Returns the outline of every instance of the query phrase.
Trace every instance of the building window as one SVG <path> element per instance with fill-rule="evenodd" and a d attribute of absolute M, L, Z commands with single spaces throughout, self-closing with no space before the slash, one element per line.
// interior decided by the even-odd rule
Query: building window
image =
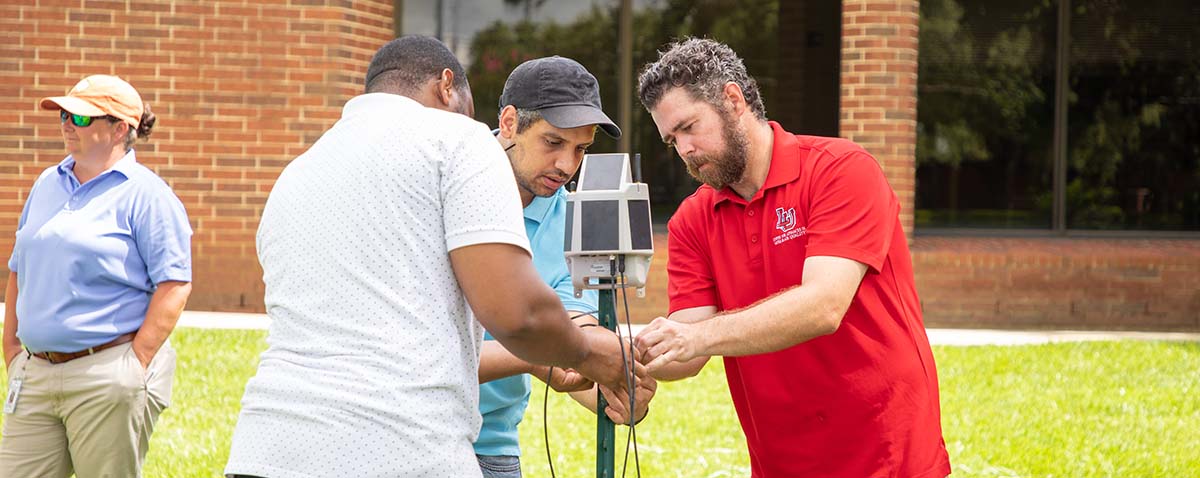
<path fill-rule="evenodd" d="M 917 172 L 915 224 L 919 227 L 1049 228 L 1051 224 L 1051 155 L 1054 95 L 1054 11 L 1041 0 L 996 0 L 982 1 L 924 0 L 920 3 Z"/>
<path fill-rule="evenodd" d="M 467 68 L 475 100 L 477 120 L 493 126 L 497 123 L 497 100 L 510 71 L 524 60 L 550 55 L 568 56 L 586 66 L 599 80 L 604 108 L 610 117 L 621 123 L 621 93 L 624 87 L 630 100 L 628 124 L 620 124 L 628 142 L 624 152 L 641 153 L 645 181 L 650 185 L 655 220 L 662 223 L 699 184 L 688 176 L 681 160 L 664 146 L 651 118 L 635 97 L 636 75 L 645 64 L 657 58 L 657 51 L 670 41 L 686 36 L 703 36 L 725 42 L 742 56 L 751 75 L 759 81 L 768 116 L 796 133 L 837 135 L 837 119 L 841 10 L 838 0 L 781 1 L 777 0 L 705 0 L 684 2 L 649 0 L 586 0 L 566 1 L 524 0 L 485 1 L 449 0 L 400 1 L 401 33 L 437 36 L 450 46 Z M 626 8 L 632 17 L 631 75 L 622 78 L 619 17 Z M 619 152 L 623 145 L 597 133 L 592 152 Z"/>
<path fill-rule="evenodd" d="M 1200 230 L 1200 22 L 1200 4 L 1193 0 L 1072 1 L 1070 33 L 1070 86 L 1072 95 L 1068 118 L 1067 228 L 1084 229 Z"/>
<path fill-rule="evenodd" d="M 1195 26 L 1200 4 L 1187 0 L 1061 0 L 1067 3 L 1039 0 L 922 0 L 919 50 L 916 224 L 920 229 L 967 228 L 1200 231 L 1200 30 Z M 1065 137 L 1065 146 L 1055 143 L 1056 131 Z"/>

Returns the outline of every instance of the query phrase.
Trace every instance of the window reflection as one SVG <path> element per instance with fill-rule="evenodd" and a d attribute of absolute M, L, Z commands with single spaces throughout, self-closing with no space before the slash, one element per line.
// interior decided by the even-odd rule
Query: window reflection
<path fill-rule="evenodd" d="M 1200 4 L 1191 0 L 1073 0 L 1071 21 L 1069 137 L 1068 144 L 1067 226 L 1071 228 L 1095 229 L 1200 230 L 1200 22 Z"/>
<path fill-rule="evenodd" d="M 1052 173 L 1055 160 L 1066 163 L 1065 210 L 1062 226 L 1071 229 L 1200 230 L 1200 27 L 1200 3 L 1188 0 L 1069 0 L 1068 66 L 1065 157 L 1055 157 L 1053 149 L 1058 2 L 1049 0 L 922 0 L 918 92 L 916 224 L 924 227 L 1050 228 L 1054 194 Z"/>
<path fill-rule="evenodd" d="M 1042 0 L 921 0 L 920 7 L 916 211 L 916 226 L 1012 228 L 1049 228 L 1051 219 L 1051 189 L 1054 89 L 1055 7 Z"/>

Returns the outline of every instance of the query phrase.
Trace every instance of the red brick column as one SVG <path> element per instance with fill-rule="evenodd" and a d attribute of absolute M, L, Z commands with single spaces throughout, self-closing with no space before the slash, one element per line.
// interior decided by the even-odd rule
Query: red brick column
<path fill-rule="evenodd" d="M 879 160 L 890 183 L 900 198 L 902 225 L 911 237 L 913 220 L 915 175 L 917 54 L 918 40 L 918 0 L 843 0 L 840 112 L 840 135 L 863 146 Z"/>
<path fill-rule="evenodd" d="M 0 26 L 8 39 L 0 45 L 0 105 L 9 117 L 0 128 L 0 256 L 8 258 L 22 205 L 36 175 L 65 157 L 56 114 L 36 109 L 40 97 L 63 94 L 82 77 L 92 74 L 115 74 L 134 84 L 159 118 L 150 142 L 137 145 L 138 159 L 168 181 L 186 206 L 193 226 L 194 286 L 189 309 L 262 310 L 263 288 L 253 240 L 265 200 L 280 171 L 339 117 L 342 103 L 362 90 L 362 77 L 374 49 L 392 37 L 392 0 L 215 0 L 202 2 L 159 0 L 43 0 L 0 3 Z"/>

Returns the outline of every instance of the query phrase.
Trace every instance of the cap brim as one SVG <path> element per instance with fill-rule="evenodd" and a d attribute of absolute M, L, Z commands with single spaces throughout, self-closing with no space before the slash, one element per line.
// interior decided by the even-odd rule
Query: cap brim
<path fill-rule="evenodd" d="M 566 105 L 544 108 L 539 111 L 542 115 L 552 126 L 564 129 L 590 125 L 599 126 L 606 134 L 615 139 L 621 137 L 621 131 L 610 118 L 599 109 L 588 105 Z"/>
<path fill-rule="evenodd" d="M 40 102 L 40 107 L 45 110 L 55 110 L 62 109 L 74 114 L 89 116 L 105 116 L 107 113 L 89 102 L 76 97 L 65 96 L 59 97 L 51 97 L 43 98 Z"/>

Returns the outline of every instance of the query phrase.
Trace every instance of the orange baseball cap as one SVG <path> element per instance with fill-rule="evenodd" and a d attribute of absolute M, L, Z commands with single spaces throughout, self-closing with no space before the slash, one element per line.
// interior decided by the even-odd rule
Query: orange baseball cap
<path fill-rule="evenodd" d="M 48 110 L 62 109 L 74 114 L 90 116 L 101 116 L 110 115 L 128 123 L 134 130 L 139 126 L 144 110 L 143 102 L 139 94 L 130 84 L 116 76 L 104 75 L 92 75 L 81 80 L 64 96 L 42 98 L 40 108 Z"/>

